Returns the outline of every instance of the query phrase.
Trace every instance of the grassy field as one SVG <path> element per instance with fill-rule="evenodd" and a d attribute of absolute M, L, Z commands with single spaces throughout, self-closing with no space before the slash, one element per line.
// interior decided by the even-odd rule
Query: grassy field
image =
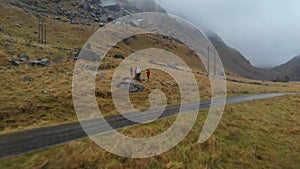
<path fill-rule="evenodd" d="M 55 168 L 59 167 L 64 168 L 300 168 L 299 109 L 300 97 L 296 95 L 232 105 L 226 107 L 225 113 L 220 125 L 214 136 L 204 144 L 198 145 L 197 140 L 207 112 L 202 111 L 191 133 L 177 147 L 162 155 L 153 158 L 143 159 L 134 159 L 122 158 L 111 154 L 99 148 L 88 139 L 72 142 L 45 150 L 32 153 L 0 161 L 0 168 Z M 97 29 L 96 25 L 92 26 L 73 25 L 60 21 L 53 20 L 54 16 L 49 15 L 46 19 L 48 27 L 48 45 L 37 44 L 38 18 L 1 0 L 0 5 L 0 25 L 2 29 L 0 33 L 0 76 L 1 80 L 0 87 L 1 94 L 0 101 L 0 134 L 77 121 L 72 98 L 72 79 L 75 62 L 73 58 L 88 39 Z M 202 100 L 209 99 L 211 95 L 210 84 L 202 65 L 191 51 L 185 46 L 159 36 L 149 34 L 129 39 L 132 44 L 128 45 L 121 42 L 107 56 L 102 65 L 111 65 L 116 66 L 123 61 L 112 57 L 116 54 L 122 54 L 126 56 L 136 51 L 150 46 L 171 51 L 182 59 L 192 70 L 197 82 Z M 131 101 L 136 109 L 143 110 L 150 108 L 149 95 L 154 89 L 161 89 L 166 95 L 168 105 L 175 105 L 180 103 L 180 92 L 178 86 L 168 87 L 176 82 L 169 74 L 153 69 L 151 81 L 141 83 L 146 87 L 143 92 L 130 94 Z M 227 88 L 228 96 L 247 95 L 265 93 L 292 92 L 300 92 L 300 87 L 299 83 L 276 83 L 244 79 L 227 72 Z M 100 71 L 107 76 L 96 78 L 96 98 L 101 111 L 106 115 L 118 114 L 112 103 L 110 83 L 114 72 L 114 68 Z M 165 130 L 171 125 L 176 117 L 172 117 L 148 124 L 121 130 L 124 134 L 141 137 L 152 136 Z M 47 58 L 51 59 L 51 67 L 32 66 L 24 63 L 17 67 L 12 66 L 8 61 L 9 56 L 17 59 L 17 55 L 27 53 L 31 60 Z M 33 78 L 33 82 L 22 82 L 25 77 Z M 51 94 L 41 94 L 43 90 L 49 91 Z M 20 29 L 16 24 L 22 24 Z M 146 78 L 144 71 L 142 78 Z"/>
<path fill-rule="evenodd" d="M 0 87 L 1 93 L 0 101 L 1 105 L 0 110 L 0 133 L 5 133 L 13 131 L 17 131 L 44 126 L 53 125 L 77 121 L 76 114 L 73 107 L 72 94 L 72 76 L 75 63 L 73 60 L 78 48 L 83 46 L 86 40 L 96 31 L 96 27 L 90 27 L 77 25 L 73 25 L 60 21 L 53 20 L 54 16 L 49 15 L 46 19 L 48 26 L 48 45 L 42 45 L 37 43 L 38 19 L 33 15 L 27 13 L 20 9 L 7 4 L 4 2 L 0 2 L 0 23 L 3 29 L 0 33 L 0 38 L 2 42 L 0 46 L 0 71 L 1 83 Z M 204 71 L 204 67 L 197 59 L 191 50 L 185 46 L 159 36 L 149 34 L 130 39 L 132 45 L 127 45 L 121 42 L 108 55 L 107 59 L 103 61 L 102 65 L 113 65 L 117 66 L 123 60 L 113 59 L 114 54 L 122 54 L 126 56 L 137 50 L 150 46 L 171 51 L 187 63 L 192 70 L 198 84 L 201 98 L 202 100 L 210 98 L 210 83 Z M 154 89 L 160 89 L 166 94 L 169 105 L 175 105 L 180 103 L 179 87 L 170 88 L 169 86 L 175 82 L 174 79 L 167 74 L 153 69 L 151 81 L 143 83 L 147 90 L 140 93 L 135 93 L 130 95 L 131 101 L 135 108 L 142 110 L 149 108 L 150 104 L 148 99 L 150 92 Z M 258 93 L 289 92 L 300 91 L 300 86 L 295 83 L 276 83 L 248 80 L 228 74 L 228 78 L 232 80 L 227 82 L 227 90 L 229 96 L 254 94 Z M 96 79 L 96 93 L 99 106 L 105 115 L 110 115 L 119 113 L 114 108 L 112 103 L 110 87 L 110 83 L 114 69 L 100 71 L 106 74 L 106 77 Z M 28 65 L 24 63 L 17 67 L 11 66 L 8 61 L 8 57 L 17 58 L 17 54 L 23 54 L 28 53 L 31 60 L 37 59 L 48 58 L 51 60 L 51 67 L 39 67 Z M 32 78 L 33 82 L 28 83 L 21 80 L 26 77 Z M 45 95 L 40 92 L 44 90 L 49 91 L 51 94 Z M 16 24 L 22 24 L 21 28 L 16 27 Z M 143 71 L 143 79 L 146 75 Z"/>
<path fill-rule="evenodd" d="M 207 113 L 206 111 L 200 112 L 197 122 L 187 137 L 177 146 L 170 151 L 161 155 L 152 158 L 140 159 L 132 159 L 119 157 L 111 154 L 96 146 L 93 142 L 88 139 L 72 142 L 45 150 L 3 160 L 0 161 L 0 168 L 57 168 L 58 165 L 61 168 L 148 168 L 160 169 L 167 168 L 273 168 L 292 168 L 296 169 L 300 167 L 300 138 L 299 134 L 300 130 L 299 126 L 300 118 L 300 99 L 299 95 L 293 95 L 268 99 L 261 101 L 255 101 L 227 106 L 222 120 L 213 137 L 203 144 L 198 144 L 197 140 Z M 123 129 L 120 131 L 128 135 L 138 137 L 142 137 L 154 135 L 163 131 L 171 125 L 174 117 L 154 122 L 150 124 Z"/>

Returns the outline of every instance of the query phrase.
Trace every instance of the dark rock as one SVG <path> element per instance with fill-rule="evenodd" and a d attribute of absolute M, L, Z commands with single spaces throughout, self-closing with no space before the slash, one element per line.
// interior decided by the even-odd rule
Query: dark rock
<path fill-rule="evenodd" d="M 31 78 L 25 77 L 24 79 L 23 77 L 23 82 L 32 82 L 34 80 Z"/>
<path fill-rule="evenodd" d="M 80 23 L 76 20 L 75 19 L 71 19 L 71 24 L 78 24 Z"/>
<path fill-rule="evenodd" d="M 276 82 L 289 82 L 290 81 L 290 77 L 286 76 L 281 76 L 279 77 L 273 78 L 273 80 L 271 81 Z"/>
<path fill-rule="evenodd" d="M 22 63 L 21 62 L 13 59 L 9 59 L 9 61 L 12 65 L 17 66 L 18 66 Z"/>
<path fill-rule="evenodd" d="M 19 60 L 22 61 L 28 61 L 29 59 L 29 58 L 28 54 L 20 54 L 22 55 L 18 55 Z"/>
<path fill-rule="evenodd" d="M 115 68 L 115 66 L 111 65 L 100 65 L 98 68 L 98 70 L 109 70 L 113 68 Z"/>
<path fill-rule="evenodd" d="M 110 17 L 107 18 L 107 22 L 111 22 L 115 20 L 114 18 L 110 16 Z"/>
<path fill-rule="evenodd" d="M 48 68 L 51 64 L 52 63 L 48 60 L 50 59 L 45 58 L 47 59 L 42 59 L 34 60 L 29 62 L 32 66 L 36 66 L 35 65 L 44 67 L 48 66 Z"/>
<path fill-rule="evenodd" d="M 14 44 L 6 43 L 3 45 L 6 47 L 10 47 L 14 46 Z"/>
<path fill-rule="evenodd" d="M 101 58 L 100 59 L 100 54 L 97 53 L 91 50 L 89 50 L 86 48 L 82 50 L 78 53 L 77 54 L 74 59 L 75 60 L 83 59 L 88 61 L 95 62 L 100 62 Z"/>
<path fill-rule="evenodd" d="M 61 20 L 61 18 L 57 16 L 55 16 L 54 19 L 57 20 Z"/>
<path fill-rule="evenodd" d="M 119 54 L 113 56 L 115 57 L 113 58 L 118 59 L 125 59 L 125 57 L 123 55 Z"/>
<path fill-rule="evenodd" d="M 101 27 L 104 27 L 105 25 L 105 23 L 99 23 L 100 28 Z"/>
<path fill-rule="evenodd" d="M 123 41 L 126 45 L 130 45 L 131 44 L 130 40 L 126 38 L 126 39 L 123 40 Z"/>

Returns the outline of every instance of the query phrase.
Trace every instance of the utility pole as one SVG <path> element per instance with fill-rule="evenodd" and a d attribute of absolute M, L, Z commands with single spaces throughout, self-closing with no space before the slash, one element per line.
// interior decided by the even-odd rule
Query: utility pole
<path fill-rule="evenodd" d="M 214 52 L 214 76 L 216 76 L 216 65 L 217 67 L 216 62 L 216 52 Z"/>
<path fill-rule="evenodd" d="M 47 36 L 46 31 L 47 31 L 46 28 L 46 23 L 45 22 L 40 20 L 39 23 L 39 41 L 38 42 L 42 44 L 46 44 L 46 34 Z"/>
<path fill-rule="evenodd" d="M 44 44 L 48 43 L 47 42 L 46 35 L 47 35 L 46 31 L 47 33 L 46 24 L 44 21 Z"/>
<path fill-rule="evenodd" d="M 207 67 L 208 71 L 208 78 L 210 75 L 210 49 L 208 45 L 208 54 L 207 63 L 208 63 Z"/>
<path fill-rule="evenodd" d="M 38 43 L 41 43 L 41 40 L 40 42 L 41 38 L 41 21 L 39 21 L 39 38 Z"/>

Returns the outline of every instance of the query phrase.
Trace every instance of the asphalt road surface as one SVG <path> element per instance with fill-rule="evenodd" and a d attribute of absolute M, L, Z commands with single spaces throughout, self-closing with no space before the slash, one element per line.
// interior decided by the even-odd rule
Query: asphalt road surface
<path fill-rule="evenodd" d="M 0 159 L 2 159 L 34 151 L 43 149 L 60 144 L 88 137 L 86 133 L 81 126 L 79 122 L 74 123 L 66 124 L 55 126 L 39 128 L 25 131 L 9 133 L 9 134 L 0 135 Z M 179 113 L 180 108 L 186 110 L 182 113 L 195 110 L 199 105 L 199 110 L 202 110 L 210 108 L 210 106 L 219 106 L 222 104 L 222 100 L 208 100 L 206 101 L 201 101 L 200 106 L 199 103 L 192 103 L 183 105 L 171 106 L 166 107 L 162 114 L 160 110 L 154 109 L 139 113 L 128 113 L 126 117 L 130 117 L 129 119 L 125 118 L 121 115 L 112 116 L 86 121 L 86 124 L 89 134 L 100 134 L 111 131 L 113 127 L 113 129 L 119 129 L 139 124 L 138 122 L 145 122 L 152 121 L 155 117 L 163 118 L 173 116 Z M 272 94 L 266 94 L 247 96 L 241 96 L 237 97 L 227 98 L 226 104 L 232 104 L 256 100 L 271 98 L 285 95 L 294 94 L 299 94 L 297 93 L 276 93 Z M 108 126 L 103 124 L 105 119 L 109 123 L 111 127 L 106 127 Z M 134 121 L 130 120 L 134 119 Z"/>

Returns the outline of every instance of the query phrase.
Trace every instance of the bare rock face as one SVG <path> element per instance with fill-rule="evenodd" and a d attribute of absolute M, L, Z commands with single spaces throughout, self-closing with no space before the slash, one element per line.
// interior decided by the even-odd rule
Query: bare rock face
<path fill-rule="evenodd" d="M 20 8 L 24 9 L 24 11 L 35 14 L 37 16 L 42 16 L 47 17 L 48 14 L 56 15 L 53 19 L 71 23 L 74 24 L 87 25 L 87 22 L 81 22 L 78 20 L 84 20 L 92 22 L 105 23 L 110 22 L 120 17 L 131 14 L 135 13 L 142 12 L 142 10 L 138 9 L 134 4 L 130 3 L 126 0 L 73 0 L 71 4 L 69 0 L 42 0 L 38 1 L 38 0 L 34 1 L 22 0 L 12 0 L 11 4 Z M 67 20 L 63 20 L 61 16 L 67 16 L 68 18 Z"/>

